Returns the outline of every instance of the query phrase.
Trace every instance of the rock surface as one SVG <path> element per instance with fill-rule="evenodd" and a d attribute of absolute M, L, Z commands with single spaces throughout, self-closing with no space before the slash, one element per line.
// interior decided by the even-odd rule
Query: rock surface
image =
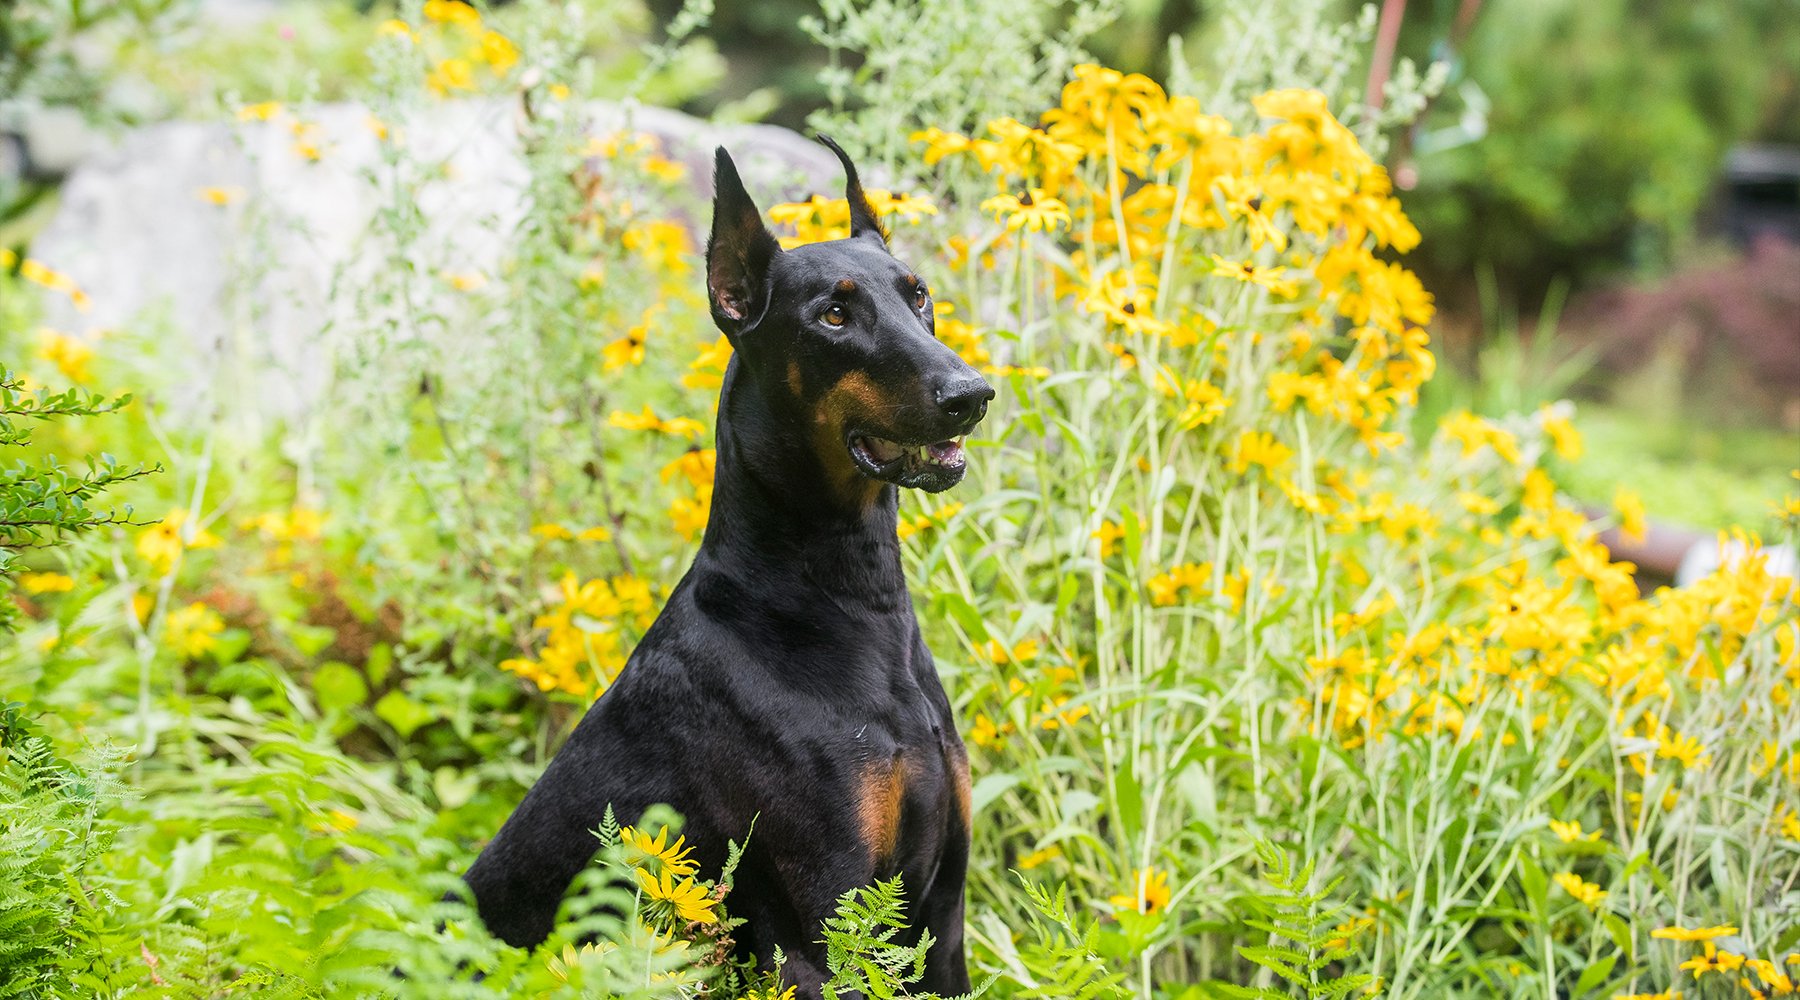
<path fill-rule="evenodd" d="M 47 298 L 50 325 L 77 333 L 128 328 L 180 339 L 185 350 L 157 349 L 159 357 L 185 359 L 184 381 L 197 389 L 231 383 L 269 416 L 301 411 L 324 383 L 326 363 L 311 346 L 352 304 L 332 291 L 352 262 L 367 267 L 376 263 L 355 253 L 381 204 L 379 144 L 364 107 L 333 104 L 305 112 L 321 157 L 315 162 L 296 153 L 291 117 L 252 124 L 171 122 L 131 131 L 74 171 L 65 184 L 58 213 L 31 246 L 31 256 L 74 278 L 91 297 L 92 309 L 78 314 L 62 298 Z M 442 103 L 405 127 L 405 142 L 416 159 L 444 164 L 444 179 L 425 188 L 420 200 L 435 258 L 416 265 L 481 272 L 494 266 L 505 245 L 505 232 L 518 221 L 527 176 L 516 128 L 516 104 L 469 101 Z M 586 109 L 595 135 L 627 127 L 659 137 L 667 157 L 685 163 L 699 205 L 710 196 L 712 150 L 725 144 L 761 205 L 842 188 L 838 165 L 827 149 L 789 130 L 763 125 L 717 125 L 666 109 L 597 104 Z M 214 204 L 207 189 L 221 192 L 227 204 Z"/>

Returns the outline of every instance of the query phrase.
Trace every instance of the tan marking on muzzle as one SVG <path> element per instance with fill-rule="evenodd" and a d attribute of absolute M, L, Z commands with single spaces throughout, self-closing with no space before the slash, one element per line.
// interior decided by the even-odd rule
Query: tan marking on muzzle
<path fill-rule="evenodd" d="M 813 409 L 813 441 L 816 453 L 826 471 L 830 487 L 845 502 L 859 509 L 866 509 L 880 493 L 882 484 L 863 476 L 848 453 L 845 432 L 853 425 L 862 425 L 873 431 L 897 409 L 897 401 L 891 397 L 865 372 L 852 370 L 827 390 Z M 790 367 L 790 383 L 796 370 Z"/>

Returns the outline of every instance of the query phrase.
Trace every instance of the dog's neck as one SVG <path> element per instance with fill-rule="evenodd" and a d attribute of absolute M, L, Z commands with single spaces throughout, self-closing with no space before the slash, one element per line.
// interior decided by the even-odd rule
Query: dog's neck
<path fill-rule="evenodd" d="M 728 369 L 720 395 L 713 499 L 700 553 L 711 560 L 753 574 L 789 576 L 794 583 L 818 589 L 829 601 L 855 601 L 875 611 L 912 613 L 901 566 L 897 532 L 897 488 L 883 484 L 871 502 L 848 504 L 832 486 L 807 434 L 777 412 L 752 376 L 734 360 Z"/>

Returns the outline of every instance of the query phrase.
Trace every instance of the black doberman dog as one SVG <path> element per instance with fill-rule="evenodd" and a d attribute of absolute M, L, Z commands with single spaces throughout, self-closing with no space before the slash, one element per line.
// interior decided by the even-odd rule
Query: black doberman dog
<path fill-rule="evenodd" d="M 706 258 L 712 317 L 734 348 L 718 408 L 716 476 L 710 519 L 695 560 L 609 691 L 593 705 L 548 768 L 465 876 L 486 926 L 509 943 L 528 946 L 546 938 L 567 886 L 598 848 L 593 832 L 609 804 L 624 823 L 657 802 L 680 810 L 702 871 L 719 871 L 729 839 L 749 839 L 727 906 L 747 923 L 737 931 L 739 949 L 768 966 L 777 946 L 786 956 L 782 980 L 815 997 L 827 974 L 820 926 L 845 891 L 900 874 L 908 903 L 907 944 L 928 928 L 934 938 L 922 986 L 947 995 L 968 991 L 962 926 L 971 805 L 967 757 L 905 586 L 896 531 L 897 486 L 940 492 L 961 481 L 966 467 L 961 440 L 984 416 L 994 390 L 935 335 L 932 297 L 924 280 L 892 255 L 847 154 L 822 136 L 845 165 L 851 236 L 783 251 L 767 229 L 725 149 L 716 151 L 714 221 Z"/>

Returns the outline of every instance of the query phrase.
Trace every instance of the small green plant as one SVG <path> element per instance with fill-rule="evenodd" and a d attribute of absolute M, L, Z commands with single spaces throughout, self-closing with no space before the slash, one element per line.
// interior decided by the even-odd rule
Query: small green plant
<path fill-rule="evenodd" d="M 1251 1000 L 1285 1000 L 1289 997 L 1303 997 L 1307 1000 L 1338 1000 L 1369 987 L 1376 979 L 1369 974 L 1331 974 L 1354 954 L 1355 926 L 1338 923 L 1349 904 L 1327 902 L 1343 880 L 1334 878 L 1322 888 L 1314 889 L 1315 864 L 1310 860 L 1296 868 L 1295 859 L 1284 850 L 1263 839 L 1255 845 L 1263 870 L 1263 881 L 1274 891 L 1254 893 L 1244 902 L 1264 916 L 1246 918 L 1245 924 L 1268 935 L 1268 944 L 1238 946 L 1237 951 L 1245 959 L 1288 984 L 1286 990 L 1263 986 L 1225 985 L 1222 990 L 1226 996 Z"/>
<path fill-rule="evenodd" d="M 110 826 L 103 818 L 119 796 L 110 772 L 117 759 L 108 757 L 84 767 L 60 757 L 17 702 L 0 705 L 0 998 L 51 996 L 51 985 L 80 970 L 102 907 L 117 902 L 89 871 L 110 846 Z"/>
<path fill-rule="evenodd" d="M 917 943 L 909 946 L 896 943 L 892 938 L 906 928 L 901 877 L 897 877 L 847 892 L 840 898 L 836 914 L 824 921 L 822 930 L 827 949 L 827 964 L 832 976 L 822 989 L 825 1000 L 858 995 L 886 1000 L 911 993 L 904 988 L 923 977 L 926 956 L 934 940 L 928 931 L 921 932 Z"/>
<path fill-rule="evenodd" d="M 8 592 L 17 549 L 103 525 L 129 523 L 131 509 L 98 511 L 92 503 L 109 488 L 156 471 L 141 466 L 126 468 L 108 453 L 84 458 L 82 469 L 71 469 L 53 456 L 40 460 L 20 460 L 0 466 L 0 575 Z M 0 449 L 29 446 L 34 423 L 114 413 L 130 403 L 129 393 L 109 400 L 75 386 L 62 391 L 28 388 L 24 380 L 13 371 L 0 369 Z M 16 620 L 18 610 L 11 601 L 0 601 L 0 628 Z"/>

